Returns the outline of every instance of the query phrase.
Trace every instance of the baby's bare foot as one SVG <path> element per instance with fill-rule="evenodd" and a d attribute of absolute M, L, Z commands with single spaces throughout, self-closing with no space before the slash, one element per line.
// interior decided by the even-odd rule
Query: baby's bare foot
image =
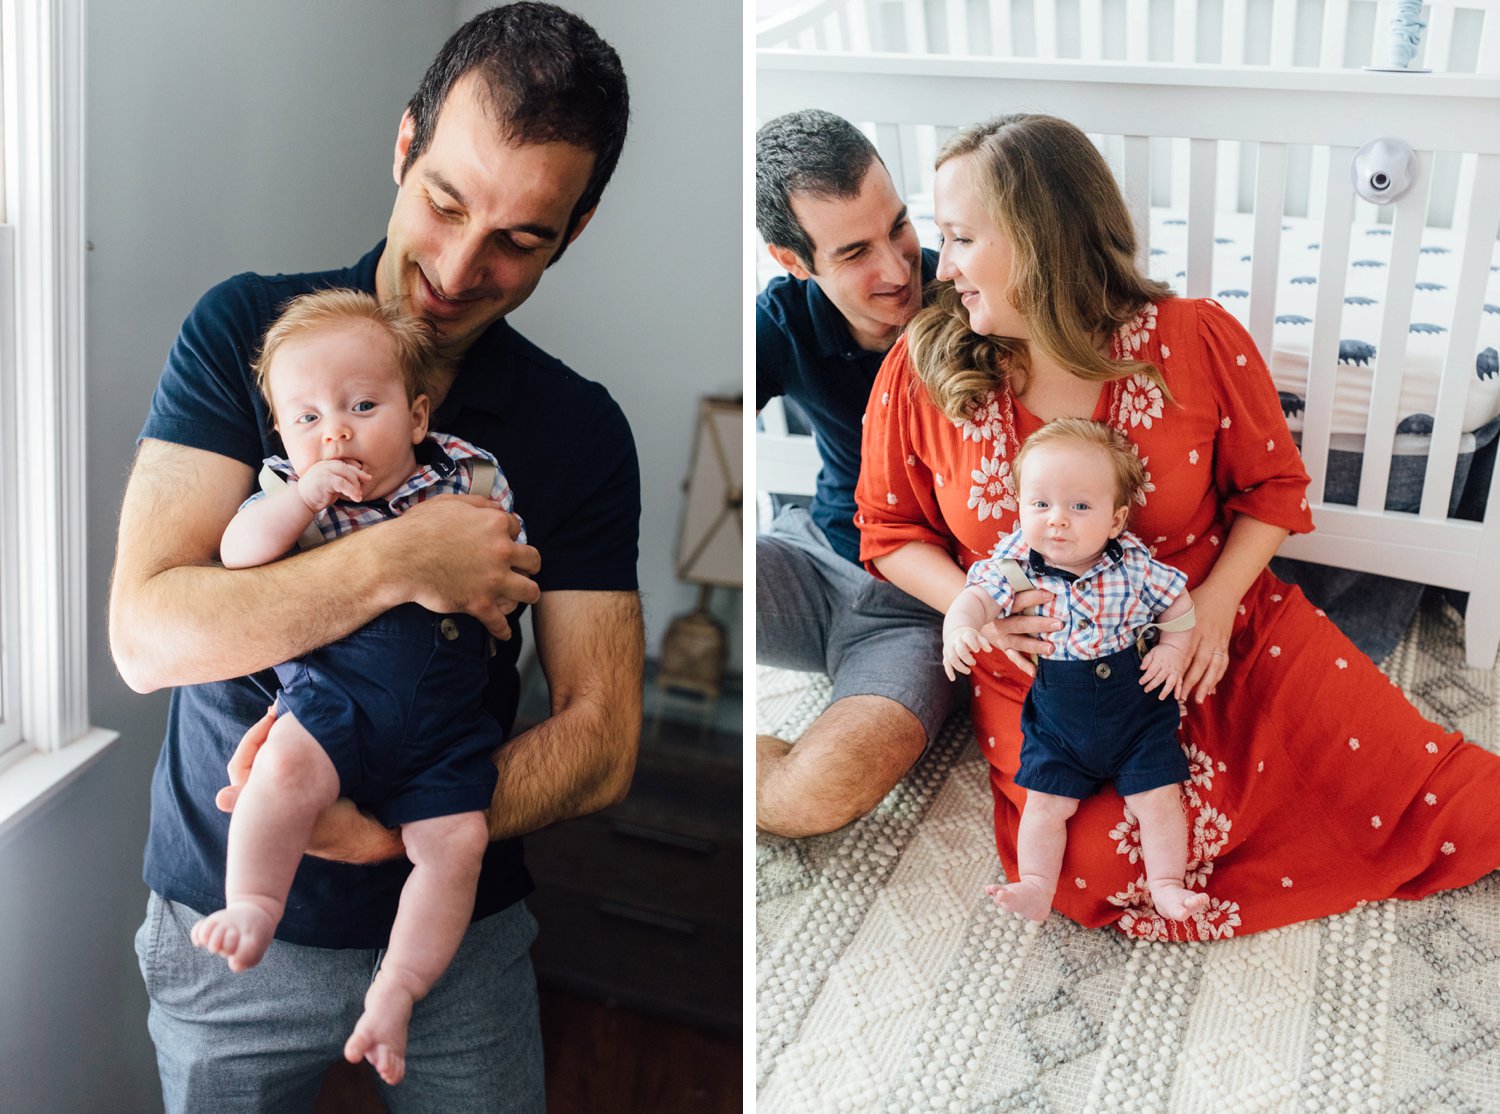
<path fill-rule="evenodd" d="M 1188 890 L 1177 882 L 1152 882 L 1150 886 L 1153 902 L 1158 910 L 1164 917 L 1177 921 L 1185 921 L 1190 917 L 1201 913 L 1208 908 L 1209 899 L 1207 894 Z"/>
<path fill-rule="evenodd" d="M 1033 881 L 1024 879 L 1018 882 L 1002 885 L 989 885 L 984 890 L 1001 909 L 1037 922 L 1045 921 L 1051 910 L 1052 893 Z"/>
<path fill-rule="evenodd" d="M 276 921 L 265 909 L 251 901 L 236 901 L 197 922 L 191 930 L 190 937 L 195 945 L 205 950 L 226 957 L 230 970 L 239 972 L 255 965 L 262 959 L 272 940 Z"/>
<path fill-rule="evenodd" d="M 352 1063 L 367 1059 L 384 1081 L 392 1085 L 400 1083 L 404 1076 L 408 1027 L 414 1003 L 413 995 L 382 971 L 378 973 L 365 996 L 365 1009 L 344 1049 L 345 1058 Z"/>

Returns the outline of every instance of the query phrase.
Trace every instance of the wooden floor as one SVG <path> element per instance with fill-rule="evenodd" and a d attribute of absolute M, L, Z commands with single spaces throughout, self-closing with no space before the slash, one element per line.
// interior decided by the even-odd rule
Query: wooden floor
<path fill-rule="evenodd" d="M 717 1036 L 587 999 L 543 988 L 540 997 L 549 1114 L 729 1114 L 742 1110 L 742 1066 L 739 1039 Z M 318 1098 L 317 1114 L 383 1114 L 384 1106 L 364 1068 L 340 1064 L 331 1069 Z"/>

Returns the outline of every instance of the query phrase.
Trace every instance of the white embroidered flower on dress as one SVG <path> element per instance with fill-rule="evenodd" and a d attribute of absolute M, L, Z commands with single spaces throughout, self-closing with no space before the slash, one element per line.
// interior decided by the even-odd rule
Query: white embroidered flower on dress
<path fill-rule="evenodd" d="M 1210 756 L 1196 745 L 1189 744 L 1185 749 L 1189 767 L 1189 781 L 1192 786 L 1207 792 L 1211 790 L 1214 777 L 1214 763 Z"/>
<path fill-rule="evenodd" d="M 1430 741 L 1426 743 L 1425 748 L 1428 753 L 1435 754 L 1437 753 L 1439 748 L 1435 742 Z"/>
<path fill-rule="evenodd" d="M 1198 464 L 1199 456 L 1198 450 L 1194 449 L 1189 452 L 1188 457 L 1190 464 Z"/>
<path fill-rule="evenodd" d="M 1221 419 L 1220 426 L 1224 429 L 1228 429 L 1231 425 L 1231 420 L 1227 415 Z"/>
<path fill-rule="evenodd" d="M 1158 311 L 1155 304 L 1149 304 L 1132 320 L 1122 325 L 1116 334 L 1116 345 L 1119 350 L 1119 355 L 1125 358 L 1134 357 L 1148 343 L 1150 334 L 1156 328 Z"/>
<path fill-rule="evenodd" d="M 1247 365 L 1247 357 L 1243 354 L 1236 355 L 1236 366 L 1243 367 Z"/>
<path fill-rule="evenodd" d="M 1347 669 L 1348 663 L 1346 659 L 1340 657 L 1335 660 L 1336 667 L 1341 670 Z"/>
<path fill-rule="evenodd" d="M 972 485 L 966 506 L 978 510 L 978 519 L 982 522 L 993 516 L 998 519 L 1002 510 L 1016 511 L 1018 505 L 1011 491 L 1010 474 L 1010 462 L 997 456 L 993 458 L 981 458 L 980 467 L 971 472 Z"/>
<path fill-rule="evenodd" d="M 1192 920 L 1198 930 L 1199 940 L 1227 939 L 1233 937 L 1235 928 L 1241 924 L 1238 903 L 1219 899 L 1210 895 L 1209 906 L 1203 913 L 1194 916 Z"/>
<path fill-rule="evenodd" d="M 1128 421 L 1131 427 L 1139 425 L 1151 429 L 1153 420 L 1162 416 L 1164 405 L 1164 398 L 1161 388 L 1144 375 L 1136 374 L 1127 379 L 1123 385 L 1120 406 L 1121 422 Z"/>
<path fill-rule="evenodd" d="M 965 420 L 953 422 L 954 426 L 962 431 L 961 441 L 972 440 L 976 442 L 993 440 L 1002 435 L 1001 407 L 993 391 L 984 394 L 972 407 L 970 416 Z M 1003 437 L 1000 442 L 999 453 L 1004 453 Z"/>
<path fill-rule="evenodd" d="M 1193 820 L 1191 854 L 1201 860 L 1213 859 L 1227 842 L 1232 823 L 1226 815 L 1211 806 L 1205 806 Z"/>
<path fill-rule="evenodd" d="M 886 497 L 888 505 L 897 505 L 898 500 L 895 494 L 891 492 L 888 492 Z"/>
<path fill-rule="evenodd" d="M 1435 794 L 1429 792 L 1424 797 L 1424 802 L 1430 806 L 1437 804 L 1437 798 Z"/>
<path fill-rule="evenodd" d="M 1452 855 L 1456 850 L 1455 845 L 1450 841 L 1445 841 L 1440 848 L 1441 852 L 1446 855 Z"/>
<path fill-rule="evenodd" d="M 1128 861 L 1133 864 L 1140 861 L 1141 851 L 1139 826 L 1135 818 L 1128 808 L 1124 810 L 1124 818 L 1109 832 L 1110 836 L 1116 843 L 1116 853 L 1127 857 Z"/>
<path fill-rule="evenodd" d="M 1348 741 L 1348 745 L 1351 751 L 1357 751 L 1361 745 L 1357 737 L 1351 737 Z"/>

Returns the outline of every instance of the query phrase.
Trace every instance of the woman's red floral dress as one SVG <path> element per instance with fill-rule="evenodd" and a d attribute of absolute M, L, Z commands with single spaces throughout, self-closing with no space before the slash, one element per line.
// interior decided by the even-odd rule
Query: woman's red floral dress
<path fill-rule="evenodd" d="M 1296 590 L 1264 571 L 1242 600 L 1229 646 L 1229 671 L 1207 702 L 1191 705 L 1178 736 L 1192 767 L 1183 793 L 1189 828 L 1188 886 L 1210 894 L 1209 910 L 1181 925 L 1158 916 L 1146 890 L 1135 820 L 1110 787 L 1084 802 L 1072 820 L 1055 907 L 1075 921 L 1152 939 L 1220 939 L 1343 911 L 1375 898 L 1419 896 L 1471 883 L 1500 864 L 1500 758 L 1424 720 L 1400 691 Z M 1236 513 L 1298 531 L 1311 529 L 1304 472 L 1263 361 L 1239 323 L 1213 301 L 1171 299 L 1149 308 L 1115 338 L 1116 351 L 1159 367 L 1174 401 L 1143 376 L 1105 386 L 1094 417 L 1123 429 L 1146 466 L 1149 484 L 1130 526 L 1161 559 L 1184 570 L 1194 588 L 1210 570 Z M 966 568 L 1018 524 L 1009 459 L 1040 422 L 1003 394 L 986 401 L 963 423 L 944 418 L 930 403 L 901 342 L 892 350 L 874 386 L 867 415 L 858 499 L 865 562 L 916 540 L 940 545 Z M 971 680 L 976 741 L 990 763 L 997 847 L 1008 877 L 1015 878 L 1015 831 L 1026 792 L 1013 784 L 1020 748 L 1019 714 L 1029 680 L 998 652 L 983 656 Z"/>

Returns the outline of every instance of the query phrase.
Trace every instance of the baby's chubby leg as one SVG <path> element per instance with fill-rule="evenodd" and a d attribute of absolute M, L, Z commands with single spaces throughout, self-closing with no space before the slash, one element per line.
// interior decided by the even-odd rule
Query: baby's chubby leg
<path fill-rule="evenodd" d="M 415 821 L 402 826 L 402 839 L 414 868 L 404 885 L 388 948 L 365 998 L 365 1009 L 345 1047 L 345 1057 L 352 1063 L 366 1058 L 389 1085 L 399 1083 L 404 1076 L 408 1025 L 415 1003 L 425 996 L 452 960 L 469 925 L 482 858 L 489 839 L 486 815 L 477 811 Z"/>
<path fill-rule="evenodd" d="M 1050 911 L 1059 876 L 1067 838 L 1066 825 L 1080 803 L 1076 799 L 1029 790 L 1017 833 L 1017 854 L 1020 879 L 1009 884 L 988 886 L 985 891 L 1000 908 L 1038 922 L 1046 919 Z"/>
<path fill-rule="evenodd" d="M 229 832 L 226 878 L 226 907 L 195 924 L 190 939 L 202 949 L 225 956 L 232 971 L 241 971 L 260 962 L 285 909 L 286 896 L 318 815 L 339 797 L 339 777 L 330 759 L 310 733 L 288 712 L 275 721 L 234 807 Z"/>
<path fill-rule="evenodd" d="M 1143 859 L 1153 903 L 1162 915 L 1172 920 L 1183 921 L 1207 908 L 1209 901 L 1207 894 L 1187 890 L 1184 885 L 1187 857 L 1187 826 L 1181 803 L 1181 791 L 1176 783 L 1125 797 L 1126 803 L 1138 819 Z"/>

